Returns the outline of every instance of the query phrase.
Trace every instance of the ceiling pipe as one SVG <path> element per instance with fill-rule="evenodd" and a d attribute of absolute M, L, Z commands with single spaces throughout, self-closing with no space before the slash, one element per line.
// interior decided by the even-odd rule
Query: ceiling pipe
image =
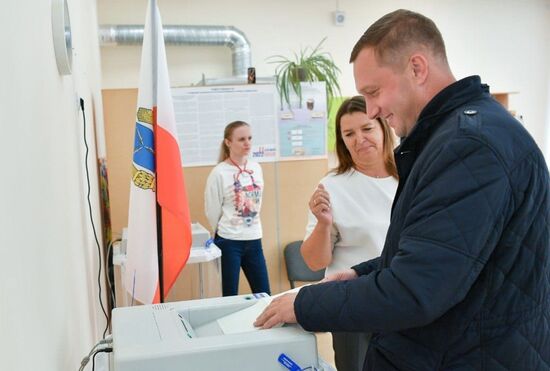
<path fill-rule="evenodd" d="M 251 60 L 250 44 L 243 32 L 232 26 L 199 26 L 177 25 L 164 25 L 163 30 L 164 40 L 167 45 L 197 45 L 228 46 L 232 52 L 232 73 L 234 77 L 242 77 L 246 78 L 248 67 L 252 67 Z M 126 45 L 141 45 L 143 41 L 144 26 L 140 25 L 103 25 L 99 27 L 100 46 Z"/>

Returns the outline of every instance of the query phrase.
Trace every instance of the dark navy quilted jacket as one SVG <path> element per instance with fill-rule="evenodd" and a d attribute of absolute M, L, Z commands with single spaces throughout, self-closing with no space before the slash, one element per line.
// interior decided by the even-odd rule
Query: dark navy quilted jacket
<path fill-rule="evenodd" d="M 295 310 L 298 321 L 306 330 L 374 332 L 367 354 L 365 371 L 405 370 L 417 371 L 430 370 L 550 370 L 550 294 L 549 175 L 543 156 L 526 130 L 495 101 L 476 75 L 456 82 L 442 91 L 424 108 L 414 129 L 395 152 L 400 181 L 393 207 L 391 222 L 381 257 L 353 267 L 361 275 L 355 280 L 314 285 L 302 289 L 295 300 Z"/>

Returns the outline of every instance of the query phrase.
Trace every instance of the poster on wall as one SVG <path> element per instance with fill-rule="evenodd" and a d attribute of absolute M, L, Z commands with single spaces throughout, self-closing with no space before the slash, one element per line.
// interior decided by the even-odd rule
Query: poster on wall
<path fill-rule="evenodd" d="M 296 160 L 318 158 L 323 158 L 327 156 L 326 145 L 327 141 L 326 137 L 327 117 L 327 102 L 325 84 L 324 82 L 307 83 L 301 83 L 302 95 L 302 101 L 300 102 L 299 97 L 294 94 L 291 95 L 290 102 L 290 107 L 284 105 L 284 109 L 279 110 L 278 115 L 279 152 L 280 160 Z"/>
<path fill-rule="evenodd" d="M 181 157 L 183 166 L 206 166 L 215 165 L 218 161 L 225 126 L 232 121 L 240 120 L 250 124 L 252 131 L 252 152 L 251 156 L 255 161 L 262 162 L 276 161 L 278 155 L 277 140 L 277 126 L 278 96 L 274 85 L 268 85 L 251 84 L 249 85 L 220 86 L 172 88 L 172 92 Z"/>

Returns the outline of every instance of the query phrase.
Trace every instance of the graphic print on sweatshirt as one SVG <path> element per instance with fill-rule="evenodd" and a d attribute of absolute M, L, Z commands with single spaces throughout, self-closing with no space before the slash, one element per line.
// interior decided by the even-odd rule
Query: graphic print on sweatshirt
<path fill-rule="evenodd" d="M 248 226 L 258 223 L 258 215 L 261 201 L 262 191 L 261 187 L 254 182 L 254 179 L 250 171 L 248 174 L 240 173 L 234 175 L 233 189 L 234 195 L 234 208 L 235 212 L 231 222 L 235 225 L 244 224 Z"/>

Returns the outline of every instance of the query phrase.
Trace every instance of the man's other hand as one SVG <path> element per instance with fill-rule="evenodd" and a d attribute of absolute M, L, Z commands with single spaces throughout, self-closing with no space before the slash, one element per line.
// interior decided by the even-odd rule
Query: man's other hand
<path fill-rule="evenodd" d="M 264 329 L 268 329 L 280 324 L 287 323 L 295 323 L 297 322 L 294 310 L 294 304 L 297 294 L 292 293 L 283 295 L 274 299 L 264 310 L 254 323 L 254 326 Z"/>

